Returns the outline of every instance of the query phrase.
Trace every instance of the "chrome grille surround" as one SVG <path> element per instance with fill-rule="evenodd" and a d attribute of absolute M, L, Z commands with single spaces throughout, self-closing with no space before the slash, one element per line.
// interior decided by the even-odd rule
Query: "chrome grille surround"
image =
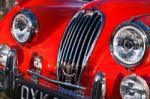
<path fill-rule="evenodd" d="M 57 76 L 58 80 L 75 84 L 78 84 L 80 80 L 82 72 L 87 64 L 89 58 L 94 48 L 98 38 L 100 34 L 104 24 L 104 14 L 98 10 L 96 9 L 86 9 L 80 11 L 73 17 L 68 26 L 65 32 L 62 40 L 60 46 L 58 55 L 57 66 Z"/>

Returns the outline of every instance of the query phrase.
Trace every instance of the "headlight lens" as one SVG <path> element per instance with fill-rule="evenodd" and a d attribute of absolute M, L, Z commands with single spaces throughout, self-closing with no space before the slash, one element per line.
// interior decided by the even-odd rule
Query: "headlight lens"
<path fill-rule="evenodd" d="M 140 77 L 136 75 L 131 75 L 129 76 L 124 78 L 121 83 L 120 90 L 121 95 L 123 99 L 149 99 L 149 89 L 147 84 L 145 80 Z"/>
<path fill-rule="evenodd" d="M 138 26 L 133 24 L 129 24 L 127 25 L 128 24 L 121 26 L 119 29 L 118 28 L 112 38 L 111 45 L 111 51 L 114 57 L 117 61 L 118 62 L 123 65 L 127 67 L 127 68 L 135 66 L 139 64 L 143 58 L 146 52 L 147 46 L 147 38 L 145 33 L 143 29 Z"/>
<path fill-rule="evenodd" d="M 15 39 L 20 43 L 25 43 L 31 40 L 38 31 L 38 24 L 37 20 L 35 16 L 31 11 L 27 10 L 23 10 L 23 11 L 17 14 L 14 18 L 12 25 L 12 34 Z"/>
<path fill-rule="evenodd" d="M 1 46 L 0 44 L 0 63 L 2 66 L 6 66 L 7 58 L 8 58 L 8 54 L 10 50 L 10 49 L 6 44 L 2 44 Z"/>

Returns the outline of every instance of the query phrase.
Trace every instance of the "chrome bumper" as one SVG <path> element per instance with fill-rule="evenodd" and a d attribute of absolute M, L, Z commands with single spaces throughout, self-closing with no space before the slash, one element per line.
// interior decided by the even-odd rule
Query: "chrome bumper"
<path fill-rule="evenodd" d="M 18 93 L 18 87 L 23 83 L 36 88 L 47 91 L 53 95 L 56 95 L 57 97 L 61 97 L 60 99 L 92 99 L 103 99 L 105 98 L 106 88 L 106 81 L 105 74 L 101 73 L 98 73 L 95 78 L 94 81 L 94 83 L 92 91 L 92 95 L 91 97 L 87 96 L 89 97 L 84 96 L 84 93 L 82 94 L 77 93 L 72 91 L 61 88 L 56 89 L 50 88 L 47 89 L 47 88 L 40 87 L 40 86 L 32 82 L 30 82 L 26 81 L 23 77 L 23 75 L 20 75 L 17 69 L 17 67 L 14 62 L 14 58 L 16 58 L 16 51 L 15 49 L 11 49 L 8 55 L 7 66 L 5 67 L 7 67 L 5 71 L 1 71 L 6 75 L 4 77 L 6 78 L 8 83 L 4 83 L 3 87 L 0 87 L 5 91 L 11 93 L 11 95 L 16 95 L 14 94 Z M 28 74 L 29 73 L 32 75 L 34 75 L 42 79 L 47 81 L 48 82 L 59 86 L 60 85 L 61 85 L 75 89 L 84 92 L 84 90 L 87 88 L 82 86 L 77 85 L 73 85 L 69 83 L 62 82 L 57 80 L 50 79 L 35 72 L 30 70 L 28 70 Z M 12 97 L 17 97 L 15 96 L 14 96 Z"/>

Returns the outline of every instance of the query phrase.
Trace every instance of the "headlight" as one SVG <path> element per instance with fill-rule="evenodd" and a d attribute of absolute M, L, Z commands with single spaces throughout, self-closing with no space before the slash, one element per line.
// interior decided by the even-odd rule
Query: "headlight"
<path fill-rule="evenodd" d="M 121 95 L 123 99 L 149 99 L 149 89 L 147 84 L 145 80 L 140 77 L 136 75 L 131 75 L 129 76 L 124 78 L 121 83 L 120 90 Z"/>
<path fill-rule="evenodd" d="M 2 44 L 1 46 L 0 44 L 0 63 L 2 66 L 6 66 L 7 58 L 9 57 L 7 57 L 10 50 L 10 49 L 6 44 Z"/>
<path fill-rule="evenodd" d="M 122 65 L 123 65 L 128 68 L 131 67 L 136 66 L 140 64 L 142 59 L 143 59 L 147 49 L 147 45 L 148 41 L 145 31 L 147 31 L 144 29 L 147 29 L 146 26 L 139 22 L 135 23 L 127 23 L 122 25 L 117 29 L 112 37 L 111 42 L 111 50 L 112 54 L 117 61 L 118 62 Z"/>
<path fill-rule="evenodd" d="M 17 41 L 18 42 L 22 44 L 23 44 L 29 41 L 35 36 L 38 31 L 38 23 L 36 17 L 31 11 L 27 10 L 23 10 L 23 11 L 17 14 L 14 18 L 12 24 L 12 34 L 13 36 Z"/>

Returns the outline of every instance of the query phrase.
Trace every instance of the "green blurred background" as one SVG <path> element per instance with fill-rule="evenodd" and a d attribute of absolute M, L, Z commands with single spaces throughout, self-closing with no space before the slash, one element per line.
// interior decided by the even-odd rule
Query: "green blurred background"
<path fill-rule="evenodd" d="M 16 3 L 15 1 L 17 0 L 0 0 L 0 19 L 2 19 L 12 8 Z"/>

